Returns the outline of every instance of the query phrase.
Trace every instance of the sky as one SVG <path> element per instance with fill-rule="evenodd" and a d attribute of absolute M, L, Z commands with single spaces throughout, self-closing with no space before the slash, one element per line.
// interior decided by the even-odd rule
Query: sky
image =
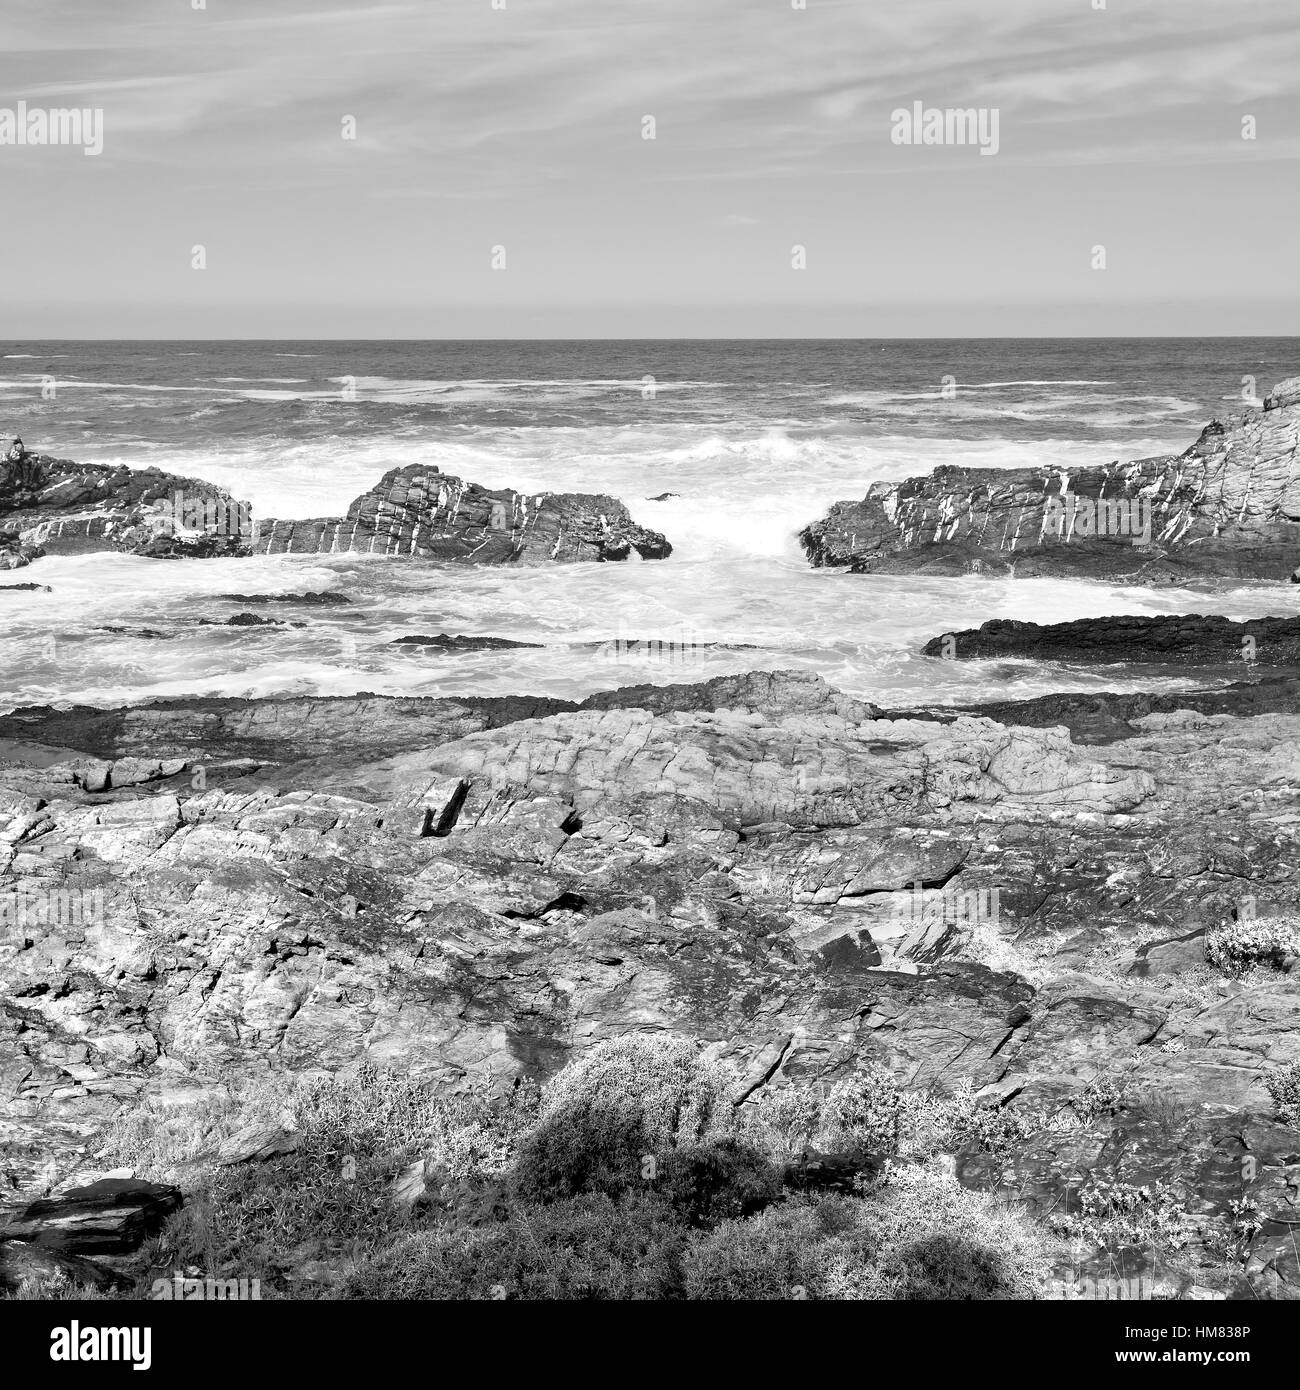
<path fill-rule="evenodd" d="M 1289 334 L 1300 331 L 1300 5 L 1292 0 L 1022 0 L 805 0 L 650 0 L 425 0 L 421 3 L 247 0 L 5 0 L 0 18 L 0 140 L 4 110 L 80 107 L 103 112 L 103 150 L 0 143 L 0 337 L 821 337 Z M 997 153 L 966 144 L 897 144 L 895 112 L 916 104 L 997 112 Z"/>

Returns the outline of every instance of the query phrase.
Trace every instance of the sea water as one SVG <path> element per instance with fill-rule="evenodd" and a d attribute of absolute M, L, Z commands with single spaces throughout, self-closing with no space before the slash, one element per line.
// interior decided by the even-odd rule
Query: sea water
<path fill-rule="evenodd" d="M 160 562 L 115 554 L 43 558 L 0 583 L 40 582 L 53 592 L 0 592 L 0 707 L 53 701 L 111 705 L 167 696 L 385 693 L 436 695 L 532 693 L 574 698 L 624 684 L 697 680 L 748 669 L 815 670 L 840 689 L 891 706 L 1033 696 L 1055 690 L 1177 688 L 1187 674 L 1016 661 L 942 662 L 919 655 L 927 639 L 997 617 L 1049 622 L 1115 613 L 1213 612 L 1239 618 L 1296 611 L 1294 590 L 1277 586 L 1146 590 L 1060 578 L 865 576 L 809 568 L 796 534 L 838 500 L 863 497 L 870 482 L 925 473 L 940 465 L 1074 469 L 1187 448 L 1207 421 L 1246 409 L 1244 396 L 1300 369 L 1293 340 L 1119 340 L 854 341 L 14 343 L 0 346 L 0 423 L 38 452 L 88 462 L 151 466 L 224 486 L 261 519 L 339 515 L 390 468 L 421 463 L 490 487 L 610 493 L 675 546 L 668 561 L 485 569 L 355 555 Z M 249 608 L 219 595 L 335 590 L 352 602 L 331 608 L 273 605 L 252 610 L 303 627 L 229 628 L 199 625 Z M 451 653 L 395 647 L 397 637 L 442 632 L 541 643 L 537 649 Z"/>

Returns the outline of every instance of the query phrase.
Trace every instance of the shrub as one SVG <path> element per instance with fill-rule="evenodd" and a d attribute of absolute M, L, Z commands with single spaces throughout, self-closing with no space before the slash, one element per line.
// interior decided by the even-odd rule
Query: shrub
<path fill-rule="evenodd" d="M 788 1163 L 797 1159 L 812 1143 L 820 1118 L 820 1104 L 816 1092 L 810 1088 L 799 1088 L 791 1085 L 762 1088 L 755 1097 L 741 1108 L 741 1130 L 756 1146 L 765 1151 L 777 1162 Z"/>
<path fill-rule="evenodd" d="M 703 1062 L 694 1044 L 682 1038 L 629 1036 L 598 1045 L 555 1077 L 546 1088 L 538 1121 L 522 1140 L 515 1172 L 519 1192 L 529 1200 L 550 1200 L 588 1190 L 620 1191 L 642 1180 L 643 1160 L 678 1146 L 698 1143 L 734 1129 L 736 1122 L 728 1094 L 736 1079 L 721 1065 Z"/>
<path fill-rule="evenodd" d="M 1105 1074 L 1095 1077 L 1086 1084 L 1075 1103 L 1075 1108 L 1085 1122 L 1117 1114 L 1124 1106 L 1129 1086 L 1125 1079 Z"/>
<path fill-rule="evenodd" d="M 905 1104 L 889 1071 L 879 1064 L 870 1064 L 864 1072 L 836 1081 L 828 1092 L 790 1086 L 765 1089 L 743 1109 L 742 1123 L 745 1134 L 780 1162 L 794 1162 L 810 1148 L 835 1155 L 860 1156 L 867 1154 L 886 1156 L 898 1153 L 900 1127 Z"/>
<path fill-rule="evenodd" d="M 963 1189 L 952 1176 L 917 1166 L 890 1166 L 886 1181 L 863 1201 L 866 1218 L 872 1222 L 881 1253 L 877 1269 L 863 1271 L 851 1296 L 877 1298 L 1032 1298 L 1045 1293 L 1049 1260 L 1043 1231 L 1029 1216 L 987 1194 Z M 941 1294 L 941 1287 L 964 1291 Z"/>
<path fill-rule="evenodd" d="M 135 1157 L 137 1167 L 163 1178 L 195 1150 L 210 1154 L 226 1134 L 246 1126 L 250 1117 L 284 1124 L 298 1133 L 298 1148 L 269 1160 L 214 1168 L 162 1232 L 145 1246 L 142 1262 L 165 1267 L 195 1267 L 215 1277 L 257 1277 L 272 1288 L 286 1270 L 309 1258 L 345 1263 L 378 1248 L 409 1224 L 409 1214 L 393 1205 L 391 1180 L 415 1158 L 429 1154 L 431 1171 L 487 1176 L 508 1166 L 515 1135 L 533 1118 L 526 1087 L 494 1103 L 481 1094 L 435 1098 L 410 1078 L 366 1068 L 347 1078 L 316 1076 L 251 1087 L 246 1111 L 233 1110 L 218 1097 L 182 1115 L 163 1111 L 137 1113 L 108 1134 L 108 1152 Z"/>
<path fill-rule="evenodd" d="M 891 1155 L 898 1153 L 902 1101 L 891 1073 L 883 1066 L 872 1064 L 861 1074 L 836 1082 L 821 1104 L 815 1143 L 823 1151 L 833 1153 Z"/>
<path fill-rule="evenodd" d="M 684 1220 L 697 1227 L 755 1213 L 775 1200 L 781 1193 L 781 1172 L 755 1146 L 732 1136 L 670 1151 L 657 1164 L 656 1191 L 660 1192 Z"/>
<path fill-rule="evenodd" d="M 900 1297 L 911 1300 L 988 1300 L 1012 1296 L 1005 1283 L 1001 1257 L 998 1252 L 983 1246 L 973 1245 L 953 1234 L 939 1233 L 915 1242 L 899 1250 L 893 1258 L 893 1267 L 902 1285 Z"/>
<path fill-rule="evenodd" d="M 687 1298 L 699 1300 L 746 1300 L 821 1299 L 835 1297 L 841 1269 L 864 1266 L 874 1253 L 858 1226 L 853 1199 L 828 1198 L 817 1201 L 793 1197 L 750 1218 L 726 1222 L 692 1243 L 682 1264 Z"/>
<path fill-rule="evenodd" d="M 1078 1212 L 1052 1218 L 1052 1225 L 1061 1235 L 1110 1250 L 1125 1246 L 1137 1246 L 1177 1250 L 1187 1244 L 1191 1234 L 1184 1204 L 1178 1200 L 1172 1187 L 1161 1182 L 1139 1186 L 1093 1178 L 1080 1191 L 1080 1208 Z"/>
<path fill-rule="evenodd" d="M 962 1078 L 950 1094 L 932 1090 L 903 1096 L 900 1123 L 900 1152 L 914 1158 L 926 1158 L 936 1154 L 969 1151 L 1001 1153 L 1049 1125 L 1048 1117 L 1037 1111 L 1027 1112 L 982 1102 L 976 1097 L 970 1079 Z"/>
<path fill-rule="evenodd" d="M 688 1297 L 707 1299 L 769 1299 L 1027 1298 L 1045 1289 L 1048 1264 L 1042 1236 L 1032 1221 L 983 1194 L 966 1191 L 949 1178 L 912 1166 L 890 1169 L 886 1182 L 865 1197 L 791 1198 L 745 1220 L 725 1222 L 692 1242 L 682 1265 Z"/>
<path fill-rule="evenodd" d="M 1242 919 L 1211 929 L 1205 937 L 1205 955 L 1212 965 L 1229 975 L 1238 975 L 1256 965 L 1280 967 L 1288 956 L 1300 955 L 1300 927 L 1293 917 Z"/>
<path fill-rule="evenodd" d="M 425 1300 L 506 1299 L 510 1300 L 667 1299 L 681 1296 L 680 1260 L 688 1234 L 666 1201 L 648 1194 L 630 1193 L 617 1200 L 604 1193 L 589 1193 L 543 1205 L 513 1204 L 496 1224 L 471 1230 L 444 1227 L 405 1235 L 352 1272 L 341 1291 L 341 1298 Z"/>
<path fill-rule="evenodd" d="M 1293 1062 L 1269 1074 L 1265 1082 L 1277 1114 L 1282 1123 L 1291 1127 L 1300 1127 L 1300 1062 Z"/>

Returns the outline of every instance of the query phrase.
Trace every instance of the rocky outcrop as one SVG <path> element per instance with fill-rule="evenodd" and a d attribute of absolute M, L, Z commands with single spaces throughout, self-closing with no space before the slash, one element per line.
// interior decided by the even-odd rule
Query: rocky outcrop
<path fill-rule="evenodd" d="M 375 488 L 353 502 L 344 518 L 263 522 L 256 546 L 257 554 L 359 552 L 486 564 L 627 560 L 634 551 L 643 559 L 665 559 L 673 549 L 662 535 L 634 524 L 623 503 L 604 495 L 546 493 L 527 495 L 508 489 L 490 490 L 427 466 L 411 465 L 388 472 Z"/>
<path fill-rule="evenodd" d="M 990 620 L 979 627 L 939 636 L 926 643 L 924 655 L 946 659 L 1022 658 L 1084 664 L 1171 664 L 1187 666 L 1221 666 L 1237 664 L 1292 667 L 1300 664 L 1300 618 L 1277 616 L 1236 622 L 1220 616 L 1162 615 L 1090 618 L 1052 624 L 999 619 Z"/>
<path fill-rule="evenodd" d="M 1098 1078 L 1123 1080 L 1113 1118 L 1027 1141 L 995 1166 L 977 1152 L 957 1156 L 962 1180 L 1068 1206 L 1080 1173 L 1177 1183 L 1209 1226 L 1221 1219 L 1244 1150 L 1259 1163 L 1253 1192 L 1265 1220 L 1249 1256 L 1295 1290 L 1300 1270 L 1279 1242 L 1296 1154 L 1273 1117 L 1266 1078 L 1300 1056 L 1300 985 L 1294 972 L 1225 980 L 1195 958 L 1198 935 L 1249 911 L 1263 917 L 1300 911 L 1294 844 L 1300 705 L 1261 715 L 1129 712 L 1127 737 L 1084 749 L 1064 731 L 964 715 L 888 715 L 807 675 L 768 671 L 690 686 L 610 692 L 577 708 L 540 701 L 326 700 L 165 702 L 133 711 L 19 711 L 0 726 L 0 1100 L 7 1180 L 22 1197 L 40 1198 L 40 1174 L 83 1167 L 94 1128 L 146 1095 L 176 1103 L 271 1071 L 340 1070 L 367 1059 L 450 1089 L 549 1074 L 598 1039 L 644 1030 L 696 1035 L 737 1069 L 746 1103 L 767 1088 L 828 1083 L 879 1062 L 909 1089 L 965 1080 L 1002 1108 L 1072 1107 Z M 253 1161 L 294 1141 L 281 1132 L 237 1136 L 223 1162 Z M 1152 1096 L 1187 1107 L 1186 1143 L 1147 1144 L 1165 1123 Z M 1187 1278 L 1212 1293 L 1230 1287 L 1206 1248 Z M 225 762 L 242 775 L 198 777 Z"/>
<path fill-rule="evenodd" d="M 295 521 L 254 518 L 248 506 L 211 484 L 151 469 L 87 465 L 41 456 L 29 456 L 19 464 L 0 463 L 0 569 L 23 565 L 42 553 L 63 554 L 116 550 L 156 558 L 200 558 L 257 554 L 358 552 L 480 564 L 610 561 L 666 558 L 673 548 L 661 534 L 636 525 L 621 502 L 604 495 L 546 493 L 527 495 L 508 489 L 490 490 L 419 464 L 389 471 L 376 487 L 352 503 L 345 517 Z M 337 602 L 333 597 L 314 596 L 315 602 Z"/>
<path fill-rule="evenodd" d="M 63 1252 L 88 1255 L 118 1255 L 136 1250 L 146 1237 L 154 1233 L 182 1203 L 181 1193 L 173 1187 L 131 1179 L 103 1178 L 83 1187 L 67 1190 L 55 1197 L 34 1201 L 21 1208 L 0 1230 L 0 1240 L 16 1240 Z"/>
<path fill-rule="evenodd" d="M 15 534 L 0 530 L 0 571 L 21 568 L 45 553 L 43 547 L 24 540 Z M 33 589 L 41 586 L 24 584 L 0 586 L 4 588 L 23 589 Z"/>
<path fill-rule="evenodd" d="M 184 558 L 248 554 L 247 538 L 232 528 L 225 532 L 179 529 L 161 518 L 159 505 L 172 505 L 178 492 L 189 506 L 210 506 L 214 512 L 238 518 L 239 506 L 229 494 L 213 485 L 151 468 L 136 470 L 121 466 L 86 465 L 45 456 L 30 455 L 17 465 L 0 461 L 0 542 L 39 554 L 75 554 L 113 549 L 158 558 Z"/>
<path fill-rule="evenodd" d="M 1287 581 L 1300 565 L 1300 402 L 1293 378 L 1273 389 L 1263 410 L 1250 409 L 1228 423 L 1212 422 L 1184 454 L 1113 463 L 1071 474 L 1062 471 L 941 468 L 926 476 L 872 485 L 863 500 L 841 502 L 800 534 L 814 566 L 846 566 L 854 573 L 1004 574 L 1078 576 L 1132 584 L 1173 583 L 1200 576 Z"/>
<path fill-rule="evenodd" d="M 129 1282 L 102 1260 L 132 1254 L 182 1206 L 182 1193 L 174 1187 L 127 1178 L 107 1177 L 23 1205 L 6 1215 L 0 1212 L 0 1290 L 17 1291 L 27 1282 L 38 1283 L 57 1273 L 72 1283 L 105 1291 Z"/>

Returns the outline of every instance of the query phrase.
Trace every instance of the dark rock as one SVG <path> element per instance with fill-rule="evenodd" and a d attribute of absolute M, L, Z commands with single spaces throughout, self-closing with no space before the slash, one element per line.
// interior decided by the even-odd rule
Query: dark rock
<path fill-rule="evenodd" d="M 182 492 L 187 503 L 208 504 L 236 517 L 239 506 L 227 492 L 210 484 L 150 468 L 135 471 L 124 466 L 87 465 L 33 454 L 17 465 L 0 463 L 0 535 L 37 549 L 37 553 L 68 554 L 115 550 L 161 558 L 176 558 L 242 555 L 249 554 L 248 534 L 207 532 L 186 537 L 164 520 L 158 508 Z"/>
<path fill-rule="evenodd" d="M 1129 974 L 1139 978 L 1157 975 L 1172 975 L 1206 964 L 1205 933 L 1203 929 L 1184 936 L 1146 945 L 1138 949 L 1137 958 L 1129 969 Z"/>
<path fill-rule="evenodd" d="M 0 1237 L 7 1241 L 21 1241 L 66 1254 L 125 1254 L 136 1250 L 147 1237 L 157 1232 L 168 1217 L 182 1206 L 182 1193 L 173 1187 L 138 1180 L 109 1178 L 28 1204 L 0 1232 Z"/>
<path fill-rule="evenodd" d="M 23 591 L 33 591 L 52 592 L 51 586 L 34 583 L 26 583 L 24 584 L 0 585 L 0 590 Z"/>
<path fill-rule="evenodd" d="M 0 1234 L 0 1290 L 15 1294 L 25 1285 L 40 1289 L 55 1281 L 65 1281 L 74 1288 L 78 1286 L 102 1293 L 128 1288 L 131 1282 L 127 1277 L 108 1267 L 85 1257 L 64 1253 L 22 1240 L 9 1239 Z"/>
<path fill-rule="evenodd" d="M 1300 617 L 1274 617 L 1237 621 L 1218 616 L 1180 615 L 1136 616 L 1126 615 L 1047 624 L 1000 619 L 990 620 L 977 629 L 960 631 L 931 639 L 923 649 L 925 655 L 961 659 L 1019 657 L 1086 664 L 1143 663 L 1219 666 L 1247 660 L 1263 665 L 1300 666 Z"/>
<path fill-rule="evenodd" d="M 604 495 L 546 493 L 527 495 L 508 489 L 490 490 L 439 471 L 434 466 L 410 465 L 388 472 L 374 489 L 353 502 L 344 518 L 263 522 L 257 546 L 258 553 L 332 553 L 352 551 L 484 564 L 626 560 L 634 549 L 644 559 L 666 559 L 672 548 L 662 535 L 634 524 L 622 502 Z"/>
<path fill-rule="evenodd" d="M 296 594 L 222 594 L 215 596 L 220 600 L 254 605 L 278 603 L 285 603 L 315 606 L 348 605 L 353 600 L 336 591 L 310 591 Z"/>
<path fill-rule="evenodd" d="M 0 572 L 23 567 L 46 553 L 40 545 L 22 537 L 16 532 L 0 527 Z"/>
<path fill-rule="evenodd" d="M 497 637 L 452 635 L 441 633 L 435 636 L 408 635 L 393 640 L 393 645 L 454 651 L 465 650 L 490 650 L 527 648 L 540 649 L 542 644 L 522 642 Z"/>
<path fill-rule="evenodd" d="M 673 549 L 661 534 L 636 525 L 621 502 L 604 495 L 546 493 L 526 496 L 509 489 L 489 490 L 419 464 L 389 471 L 375 488 L 353 502 L 344 518 L 254 521 L 247 506 L 213 485 L 156 470 L 90 465 L 31 455 L 20 464 L 0 466 L 0 569 L 25 564 L 38 555 L 115 550 L 156 558 L 201 558 L 258 554 L 360 552 L 482 564 L 626 560 L 634 550 L 644 559 L 665 559 Z M 187 508 L 207 509 L 216 520 L 207 525 L 195 511 L 193 528 L 179 528 L 164 510 L 179 492 Z"/>
<path fill-rule="evenodd" d="M 1183 454 L 1114 463 L 1065 476 L 1060 470 L 940 468 L 925 476 L 873 484 L 861 501 L 837 502 L 825 517 L 805 528 L 800 538 L 813 566 L 846 566 L 854 573 L 1068 575 L 1128 584 L 1167 585 L 1200 576 L 1286 581 L 1295 570 L 1300 546 L 1300 477 L 1293 477 L 1293 460 L 1300 443 L 1300 401 L 1293 378 L 1273 390 L 1268 410 L 1249 410 L 1227 425 L 1213 421 Z"/>
<path fill-rule="evenodd" d="M 280 627 L 289 626 L 299 628 L 307 626 L 305 622 L 298 621 L 286 623 L 284 619 L 276 619 L 245 612 L 233 615 L 223 620 L 197 619 L 197 625 L 204 626 L 248 627 Z"/>

